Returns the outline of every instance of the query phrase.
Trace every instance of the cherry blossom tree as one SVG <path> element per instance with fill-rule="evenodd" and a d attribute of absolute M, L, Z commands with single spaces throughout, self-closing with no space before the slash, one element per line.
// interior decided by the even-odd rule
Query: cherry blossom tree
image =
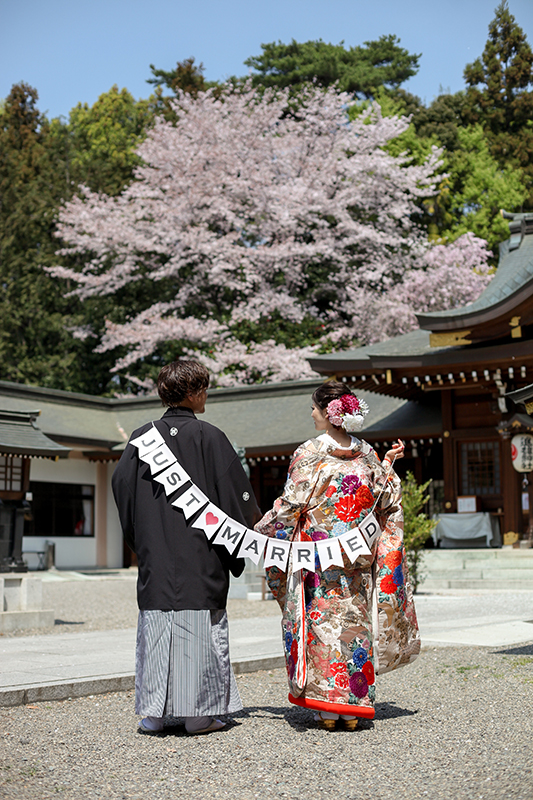
<path fill-rule="evenodd" d="M 286 91 L 256 93 L 250 86 L 243 92 L 179 94 L 174 105 L 176 124 L 159 118 L 138 151 L 143 163 L 132 182 L 119 196 L 109 197 L 86 189 L 62 209 L 58 227 L 63 263 L 51 272 L 74 283 L 80 299 L 111 295 L 123 312 L 119 321 L 109 320 L 105 331 L 78 330 L 77 336 L 99 335 L 98 351 L 118 350 L 115 371 L 127 372 L 140 387 L 148 387 L 166 349 L 166 357 L 195 356 L 209 367 L 218 385 L 267 380 L 282 380 L 313 376 L 306 358 L 319 347 L 370 341 L 396 332 L 386 315 L 400 314 L 397 330 L 408 329 L 413 322 L 411 297 L 432 294 L 436 304 L 457 300 L 457 291 L 446 295 L 452 272 L 464 295 L 474 273 L 464 258 L 458 267 L 446 248 L 429 247 L 417 223 L 417 198 L 431 195 L 440 151 L 434 150 L 423 165 L 410 164 L 406 156 L 390 156 L 384 146 L 408 128 L 408 119 L 382 116 L 376 103 L 350 123 L 347 111 L 352 100 L 346 95 L 310 87 L 292 108 Z M 137 297 L 153 298 L 134 310 L 122 307 L 124 290 L 137 285 Z M 477 291 L 485 276 L 475 278 Z M 451 272 L 442 279 L 442 267 Z"/>

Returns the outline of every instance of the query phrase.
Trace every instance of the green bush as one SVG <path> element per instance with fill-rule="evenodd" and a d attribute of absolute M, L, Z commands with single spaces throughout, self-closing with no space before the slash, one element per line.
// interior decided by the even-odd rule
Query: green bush
<path fill-rule="evenodd" d="M 431 534 L 437 522 L 429 518 L 422 510 L 429 498 L 426 492 L 431 480 L 419 485 L 412 472 L 408 471 L 405 479 L 402 483 L 402 502 L 404 514 L 404 542 L 413 591 L 417 591 L 418 586 L 422 579 L 422 572 L 425 542 Z"/>

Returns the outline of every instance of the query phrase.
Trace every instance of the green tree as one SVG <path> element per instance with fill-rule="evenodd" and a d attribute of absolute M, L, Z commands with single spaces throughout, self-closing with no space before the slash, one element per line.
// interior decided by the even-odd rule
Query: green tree
<path fill-rule="evenodd" d="M 509 10 L 507 0 L 503 0 L 495 11 L 495 17 L 489 25 L 489 36 L 482 56 L 465 67 L 464 76 L 468 86 L 465 99 L 465 114 L 468 122 L 482 124 L 489 140 L 491 152 L 501 166 L 511 165 L 522 168 L 526 176 L 529 195 L 528 207 L 533 209 L 533 90 L 533 53 L 524 33 Z"/>
<path fill-rule="evenodd" d="M 303 84 L 312 82 L 325 88 L 337 83 L 340 90 L 366 98 L 373 97 L 378 89 L 383 86 L 391 90 L 396 89 L 409 78 L 417 73 L 420 55 L 413 55 L 400 46 L 400 39 L 393 35 L 382 36 L 377 40 L 365 42 L 363 46 L 345 48 L 343 42 L 336 45 L 319 40 L 300 43 L 294 40 L 289 44 L 274 42 L 261 45 L 262 55 L 249 57 L 244 64 L 256 71 L 251 78 L 255 86 L 275 87 L 300 89 Z"/>
<path fill-rule="evenodd" d="M 71 327 L 83 325 L 87 319 L 100 317 L 103 328 L 105 312 L 101 305 L 84 308 L 75 297 L 63 297 L 69 287 L 67 282 L 51 278 L 43 268 L 57 264 L 56 252 L 60 244 L 55 235 L 55 217 L 60 204 L 73 195 L 65 154 L 68 150 L 68 127 L 59 122 L 52 124 L 37 109 L 38 94 L 34 88 L 22 83 L 13 87 L 0 114 L 0 379 L 96 394 L 110 393 L 114 385 L 110 377 L 111 362 L 107 356 L 93 353 L 94 339 L 74 339 L 70 332 Z"/>
<path fill-rule="evenodd" d="M 134 168 L 141 163 L 135 151 L 153 120 L 153 113 L 147 100 L 136 101 L 124 87 L 120 92 L 115 84 L 107 93 L 102 94 L 92 106 L 80 103 L 71 111 L 67 130 L 56 120 L 52 125 L 52 134 L 64 142 L 64 157 L 68 176 L 75 185 L 84 184 L 94 190 L 114 196 L 119 194 L 132 179 Z"/>
<path fill-rule="evenodd" d="M 418 485 L 412 472 L 408 471 L 406 477 L 402 482 L 402 502 L 404 518 L 404 543 L 413 591 L 416 592 L 422 579 L 424 548 L 426 542 L 437 523 L 428 517 L 422 510 L 429 499 L 426 491 L 431 481 Z"/>

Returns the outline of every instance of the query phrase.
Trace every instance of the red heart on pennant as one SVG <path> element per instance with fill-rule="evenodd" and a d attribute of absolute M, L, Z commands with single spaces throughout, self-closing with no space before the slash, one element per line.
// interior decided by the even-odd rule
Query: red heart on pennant
<path fill-rule="evenodd" d="M 212 512 L 208 512 L 206 515 L 206 524 L 209 525 L 213 525 L 218 523 L 219 521 L 218 517 L 215 516 Z"/>

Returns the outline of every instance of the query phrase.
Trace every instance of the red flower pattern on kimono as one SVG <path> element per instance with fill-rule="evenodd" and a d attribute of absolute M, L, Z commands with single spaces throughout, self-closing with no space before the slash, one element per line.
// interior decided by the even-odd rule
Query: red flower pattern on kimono
<path fill-rule="evenodd" d="M 374 497 L 372 493 L 367 486 L 362 485 L 358 488 L 355 495 L 355 499 L 360 503 L 363 509 L 369 508 L 373 505 L 374 501 Z"/>
<path fill-rule="evenodd" d="M 293 660 L 294 663 L 296 664 L 298 657 L 298 643 L 296 639 L 294 639 L 292 643 L 290 651 L 290 655 Z"/>
<path fill-rule="evenodd" d="M 398 566 L 402 563 L 402 556 L 401 552 L 397 550 L 398 551 L 393 551 L 387 554 L 384 559 L 384 564 L 392 571 Z"/>
<path fill-rule="evenodd" d="M 358 500 L 351 496 L 347 496 L 340 499 L 335 505 L 335 514 L 341 521 L 348 522 L 355 521 L 361 513 L 362 509 L 362 505 Z"/>
<path fill-rule="evenodd" d="M 392 575 L 386 575 L 381 579 L 380 586 L 380 591 L 387 594 L 394 594 L 397 588 L 397 584 L 394 581 Z"/>
<path fill-rule="evenodd" d="M 363 666 L 361 670 L 365 676 L 369 685 L 374 684 L 375 680 L 375 674 L 373 665 L 371 661 L 367 661 Z"/>

